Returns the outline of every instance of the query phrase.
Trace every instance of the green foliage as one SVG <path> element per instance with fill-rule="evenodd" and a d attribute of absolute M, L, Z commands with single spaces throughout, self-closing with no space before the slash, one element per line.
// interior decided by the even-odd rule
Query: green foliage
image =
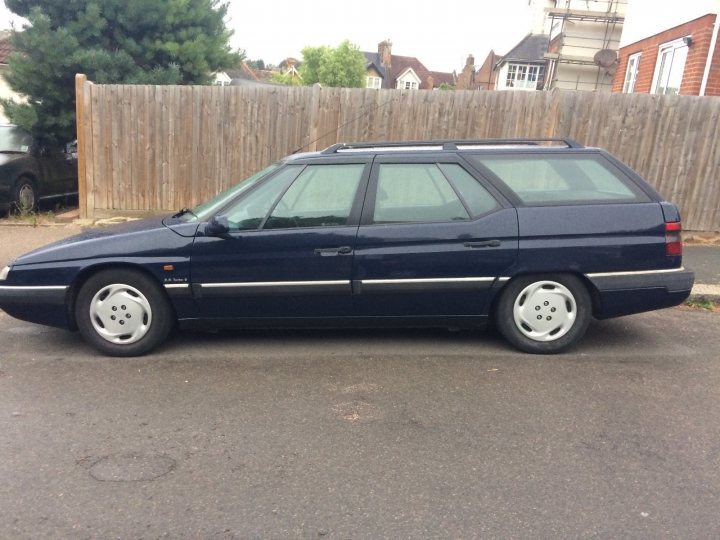
<path fill-rule="evenodd" d="M 303 84 L 303 80 L 289 72 L 287 73 L 275 73 L 272 78 L 272 82 L 285 85 L 292 86 L 300 86 Z"/>
<path fill-rule="evenodd" d="M 439 87 L 438 86 L 439 90 L 447 91 L 448 90 L 453 91 L 457 88 L 456 87 L 447 83 L 441 83 Z"/>
<path fill-rule="evenodd" d="M 303 84 L 310 85 L 318 83 L 324 86 L 335 87 L 355 87 L 360 88 L 365 86 L 366 67 L 366 61 L 364 56 L 357 46 L 346 40 L 336 48 L 324 46 L 316 47 L 307 47 L 302 50 L 303 60 L 300 68 Z"/>
<path fill-rule="evenodd" d="M 6 6 L 30 22 L 22 31 L 13 32 L 12 42 L 15 52 L 11 55 L 6 79 L 13 90 L 27 97 L 27 101 L 20 103 L 3 99 L 1 103 L 12 122 L 35 135 L 65 142 L 75 138 L 75 103 L 74 78 L 76 73 L 85 73 L 91 81 L 100 83 L 157 84 L 207 84 L 212 72 L 235 65 L 241 60 L 242 52 L 232 52 L 229 45 L 231 33 L 223 24 L 228 6 L 216 0 L 6 0 Z"/>

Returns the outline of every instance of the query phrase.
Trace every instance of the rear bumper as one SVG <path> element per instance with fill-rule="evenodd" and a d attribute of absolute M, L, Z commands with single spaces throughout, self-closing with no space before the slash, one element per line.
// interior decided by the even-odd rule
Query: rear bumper
<path fill-rule="evenodd" d="M 675 269 L 587 274 L 586 276 L 599 292 L 600 304 L 596 308 L 595 316 L 600 319 L 614 317 L 680 305 L 690 294 L 694 281 L 694 272 L 681 268 Z"/>
<path fill-rule="evenodd" d="M 69 328 L 66 306 L 67 286 L 9 286 L 1 285 L 0 290 L 0 308 L 14 318 L 35 323 L 65 328 Z"/>

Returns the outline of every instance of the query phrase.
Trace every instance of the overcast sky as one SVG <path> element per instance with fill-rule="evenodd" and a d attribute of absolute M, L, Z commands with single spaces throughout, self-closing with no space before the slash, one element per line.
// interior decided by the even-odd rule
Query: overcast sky
<path fill-rule="evenodd" d="M 337 45 L 346 38 L 365 51 L 376 51 L 378 42 L 388 38 L 392 41 L 394 54 L 418 57 L 430 70 L 443 71 L 461 70 L 468 54 L 473 53 L 477 62 L 481 61 L 492 47 L 499 54 L 505 53 L 529 32 L 531 13 L 527 0 L 363 0 L 353 2 L 332 0 L 266 0 L 253 2 L 234 0 L 230 2 L 230 26 L 235 29 L 234 45 L 245 49 L 250 59 L 262 58 L 265 62 L 276 64 L 288 56 L 300 57 L 301 48 L 310 45 Z"/>
<path fill-rule="evenodd" d="M 306 46 L 328 45 L 335 46 L 347 38 L 365 51 L 377 51 L 377 43 L 390 37 L 394 54 L 418 57 L 430 70 L 443 71 L 461 70 L 469 53 L 475 56 L 476 64 L 481 63 L 491 48 L 501 55 L 506 53 L 532 29 L 533 11 L 528 0 L 359 0 L 354 2 L 331 0 L 230 0 L 228 26 L 234 30 L 232 46 L 246 50 L 249 59 L 263 59 L 266 63 L 277 64 L 288 56 L 301 57 L 300 50 Z M 717 12 L 720 0 L 684 0 L 677 2 L 654 0 L 629 0 L 628 23 L 622 39 L 625 44 L 709 12 Z M 0 29 L 9 28 L 13 17 L 4 7 L 4 0 L 0 12 Z"/>
<path fill-rule="evenodd" d="M 328 45 L 335 46 L 346 38 L 368 52 L 376 50 L 378 42 L 388 38 L 392 40 L 394 54 L 418 57 L 430 70 L 443 71 L 461 70 L 469 53 L 473 53 L 477 62 L 481 62 L 492 47 L 499 54 L 506 52 L 528 32 L 531 18 L 528 0 L 365 0 L 352 2 L 332 0 L 230 0 L 228 25 L 235 33 L 232 39 L 233 46 L 245 49 L 249 59 L 262 59 L 267 63 L 277 64 L 288 56 L 301 57 L 300 50 L 306 46 Z M 9 28 L 12 18 L 4 6 L 0 14 L 0 28 Z"/>

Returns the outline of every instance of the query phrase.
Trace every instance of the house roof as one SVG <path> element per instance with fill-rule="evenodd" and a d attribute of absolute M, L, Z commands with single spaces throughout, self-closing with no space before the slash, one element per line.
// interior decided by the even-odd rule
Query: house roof
<path fill-rule="evenodd" d="M 13 51 L 10 41 L 10 32 L 0 32 L 0 64 L 7 64 L 10 55 Z"/>
<path fill-rule="evenodd" d="M 503 56 L 498 65 L 511 61 L 516 61 L 541 63 L 545 63 L 544 54 L 548 51 L 549 36 L 540 34 L 528 34 L 513 48 L 505 55 Z"/>
<path fill-rule="evenodd" d="M 391 74 L 392 80 L 389 81 L 388 87 L 393 88 L 396 86 L 397 78 L 410 68 L 419 78 L 421 82 L 420 87 L 426 89 L 427 80 L 429 76 L 433 76 L 434 86 L 438 86 L 443 83 L 455 85 L 455 77 L 453 73 L 440 72 L 428 70 L 418 58 L 409 56 L 391 55 Z M 363 52 L 367 62 L 366 68 L 373 67 L 380 75 L 384 79 L 388 76 L 381 63 L 378 52 Z"/>
<path fill-rule="evenodd" d="M 386 75 L 385 70 L 381 64 L 379 56 L 377 52 L 363 52 L 366 60 L 366 68 L 373 67 L 383 79 Z"/>

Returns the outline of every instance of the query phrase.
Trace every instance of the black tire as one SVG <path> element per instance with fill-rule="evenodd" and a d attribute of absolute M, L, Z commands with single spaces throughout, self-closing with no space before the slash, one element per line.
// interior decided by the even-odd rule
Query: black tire
<path fill-rule="evenodd" d="M 11 205 L 13 210 L 23 213 L 24 212 L 31 212 L 37 209 L 37 190 L 33 181 L 29 177 L 23 176 L 18 179 L 13 187 L 11 194 Z"/>
<path fill-rule="evenodd" d="M 154 349 L 165 340 L 175 324 L 175 313 L 164 291 L 154 279 L 138 271 L 127 269 L 110 269 L 100 271 L 89 278 L 80 289 L 75 302 L 75 316 L 78 329 L 85 340 L 106 355 L 118 357 L 140 356 Z M 119 334 L 126 329 L 133 333 Z"/>
<path fill-rule="evenodd" d="M 549 275 L 525 276 L 513 279 L 502 292 L 496 308 L 495 319 L 498 327 L 503 336 L 514 346 L 524 352 L 539 354 L 551 354 L 561 352 L 578 343 L 587 330 L 592 314 L 592 302 L 587 288 L 579 278 L 571 275 Z"/>

